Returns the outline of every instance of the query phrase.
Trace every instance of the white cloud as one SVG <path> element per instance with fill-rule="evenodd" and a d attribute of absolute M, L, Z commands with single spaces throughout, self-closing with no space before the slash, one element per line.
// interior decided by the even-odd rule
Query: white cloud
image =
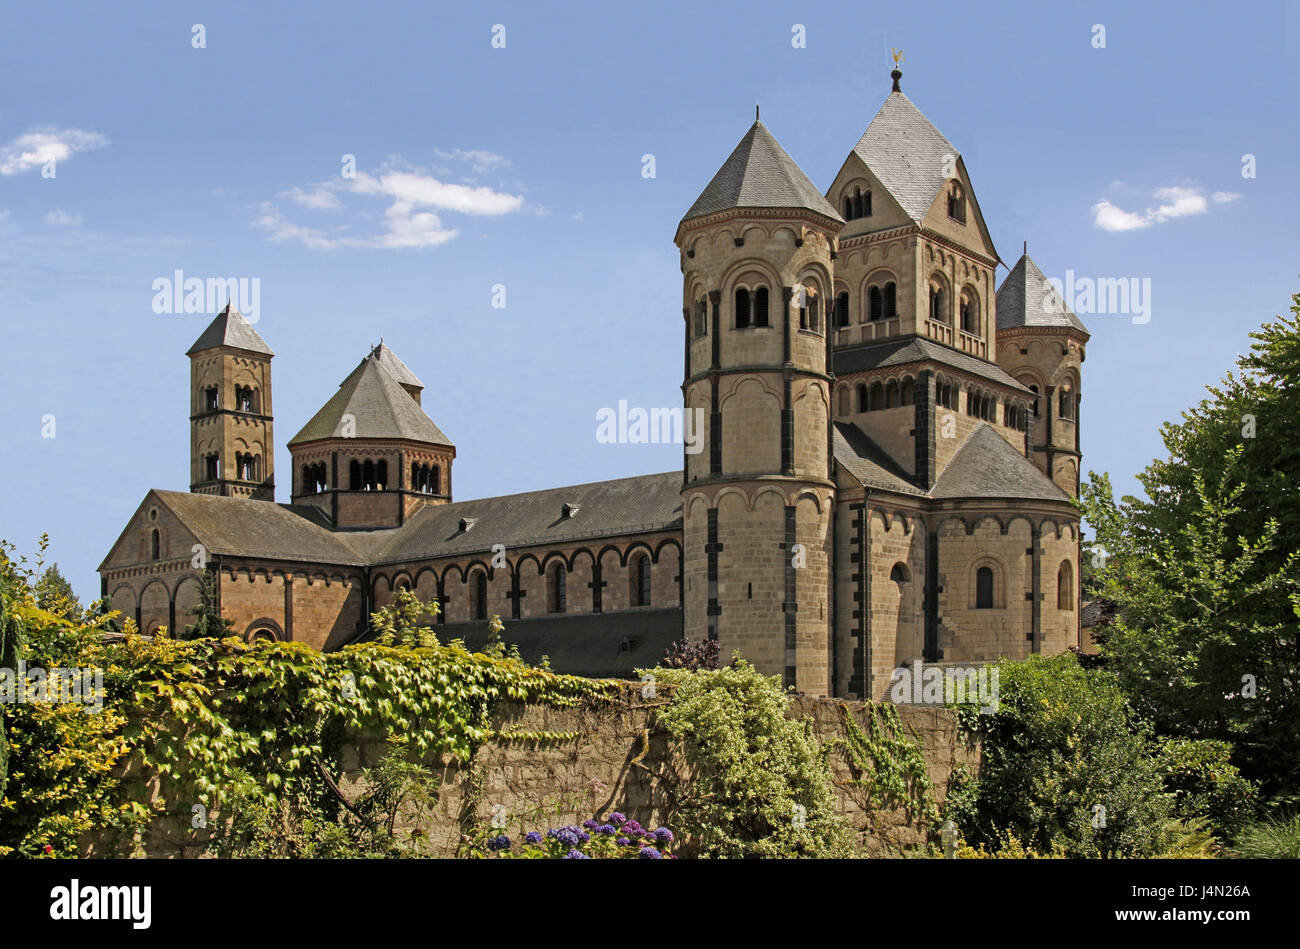
<path fill-rule="evenodd" d="M 80 227 L 83 220 L 80 215 L 68 213 L 60 209 L 56 209 L 45 214 L 44 219 L 46 223 L 54 226 L 69 227 Z"/>
<path fill-rule="evenodd" d="M 1192 186 L 1167 186 L 1156 189 L 1151 195 L 1157 203 L 1141 211 L 1128 211 L 1103 198 L 1091 207 L 1094 226 L 1105 231 L 1118 232 L 1137 230 L 1178 218 L 1206 214 L 1209 209 L 1209 201 L 1219 204 L 1230 202 L 1241 196 L 1228 192 L 1215 192 L 1207 199 L 1202 189 Z"/>
<path fill-rule="evenodd" d="M 107 137 L 97 132 L 73 129 L 57 129 L 53 127 L 42 127 L 20 136 L 0 147 L 0 175 L 12 175 L 44 166 L 51 158 L 58 162 L 66 160 L 76 153 L 105 147 L 111 142 Z"/>
<path fill-rule="evenodd" d="M 474 173 L 479 174 L 496 169 L 507 167 L 511 164 L 508 159 L 487 150 L 472 150 L 454 149 L 448 152 L 435 149 L 435 154 L 442 158 L 447 159 L 470 162 Z"/>
<path fill-rule="evenodd" d="M 274 202 L 264 202 L 258 207 L 261 214 L 251 223 L 267 232 L 273 241 L 299 241 L 310 249 L 329 250 L 347 247 L 390 249 L 435 247 L 457 237 L 460 231 L 443 223 L 438 211 L 494 217 L 526 210 L 522 195 L 506 193 L 487 187 L 448 183 L 420 170 L 398 169 L 386 166 L 371 174 L 360 170 L 354 179 L 341 178 L 290 189 L 278 195 L 312 211 L 344 212 L 351 209 L 347 197 L 380 198 L 390 201 L 384 213 L 383 230 L 365 237 L 351 235 L 347 224 L 327 229 L 300 225 L 288 220 Z M 507 161 L 488 152 L 482 154 L 503 162 Z M 472 156 L 480 153 L 458 151 L 457 155 Z"/>

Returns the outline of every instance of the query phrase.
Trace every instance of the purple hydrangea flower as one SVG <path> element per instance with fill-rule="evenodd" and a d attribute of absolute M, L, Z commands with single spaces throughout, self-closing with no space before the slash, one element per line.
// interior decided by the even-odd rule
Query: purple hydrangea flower
<path fill-rule="evenodd" d="M 610 815 L 609 821 L 616 827 L 620 827 L 627 822 L 626 816 L 620 812 L 615 812 Z"/>
<path fill-rule="evenodd" d="M 580 841 L 584 844 L 590 842 L 591 838 L 590 834 L 586 832 L 578 832 L 577 836 Z"/>
<path fill-rule="evenodd" d="M 666 844 L 670 843 L 674 840 L 674 836 L 671 830 L 666 827 L 660 827 L 654 831 L 654 838 L 661 844 Z"/>
<path fill-rule="evenodd" d="M 606 836 L 613 836 L 617 833 L 617 829 L 611 824 L 604 824 L 596 827 L 596 832 Z"/>
<path fill-rule="evenodd" d="M 592 859 L 587 855 L 575 849 L 571 849 L 565 856 L 563 859 Z"/>
<path fill-rule="evenodd" d="M 489 850 L 496 852 L 510 849 L 512 845 L 510 838 L 504 835 L 499 835 L 488 839 L 486 845 Z"/>
<path fill-rule="evenodd" d="M 583 827 L 589 830 L 595 829 L 598 825 L 597 821 L 593 819 L 590 819 L 583 822 L 582 827 Z"/>
<path fill-rule="evenodd" d="M 560 842 L 570 847 L 576 847 L 579 842 L 579 838 L 572 828 L 568 827 L 549 830 L 547 836 Z"/>
<path fill-rule="evenodd" d="M 616 842 L 619 846 L 628 846 L 632 844 L 632 842 L 629 838 L 625 837 L 619 837 Z"/>
<path fill-rule="evenodd" d="M 662 854 L 655 848 L 650 846 L 646 846 L 639 851 L 638 858 L 643 859 L 662 859 Z"/>
<path fill-rule="evenodd" d="M 542 842 L 543 838 L 542 833 L 535 831 L 530 831 L 525 836 L 525 841 L 530 844 L 538 844 Z"/>

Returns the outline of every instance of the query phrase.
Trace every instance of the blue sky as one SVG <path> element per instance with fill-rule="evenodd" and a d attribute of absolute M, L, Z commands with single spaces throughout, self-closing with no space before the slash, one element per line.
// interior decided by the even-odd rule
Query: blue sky
<path fill-rule="evenodd" d="M 1151 279 L 1151 322 L 1084 314 L 1092 334 L 1082 383 L 1084 468 L 1110 471 L 1121 491 L 1159 450 L 1158 425 L 1190 406 L 1248 345 L 1247 332 L 1286 308 L 1299 283 L 1298 224 L 1300 4 L 861 4 L 768 3 L 534 4 L 327 3 L 307 7 L 220 3 L 10 5 L 0 37 L 0 293 L 4 338 L 0 535 L 29 553 L 46 530 L 56 559 L 85 600 L 99 594 L 95 568 L 148 488 L 188 487 L 188 348 L 212 315 L 153 313 L 153 281 L 181 269 L 187 276 L 260 278 L 259 331 L 273 347 L 279 501 L 289 500 L 288 442 L 381 335 L 426 384 L 424 407 L 456 444 L 455 493 L 461 499 L 679 468 L 681 446 L 598 444 L 594 413 L 606 405 L 679 406 L 682 326 L 675 224 L 751 124 L 754 109 L 814 182 L 825 189 L 889 91 L 889 46 L 905 49 L 903 89 L 961 151 L 1000 255 L 1013 266 L 1024 240 L 1046 274 Z M 343 155 L 356 155 L 357 179 L 340 179 Z M 38 158 L 55 153 L 55 177 L 44 177 Z M 493 285 L 506 286 L 506 308 L 492 308 Z M 644 154 L 655 155 L 655 178 L 641 176 Z M 806 48 L 791 45 L 795 24 L 806 28 Z M 493 48 L 493 25 L 505 26 L 505 48 Z M 1246 154 L 1255 156 L 1255 178 L 1241 175 Z M 203 24 L 205 48 L 194 48 L 194 24 Z"/>

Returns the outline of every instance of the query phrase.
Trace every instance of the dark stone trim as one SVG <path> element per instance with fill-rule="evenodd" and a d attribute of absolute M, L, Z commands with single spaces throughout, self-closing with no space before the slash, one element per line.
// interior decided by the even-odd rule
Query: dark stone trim
<path fill-rule="evenodd" d="M 939 533 L 935 530 L 929 530 L 927 540 L 925 607 L 925 637 L 924 656 L 927 661 L 935 662 L 942 658 L 942 653 L 939 647 L 938 597 L 939 589 Z"/>

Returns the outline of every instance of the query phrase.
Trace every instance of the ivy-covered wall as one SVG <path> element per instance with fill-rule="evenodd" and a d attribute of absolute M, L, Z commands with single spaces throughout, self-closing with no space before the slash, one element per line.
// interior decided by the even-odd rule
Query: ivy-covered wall
<path fill-rule="evenodd" d="M 654 720 L 655 709 L 671 699 L 671 687 L 661 684 L 655 697 L 643 699 L 640 685 L 626 685 L 611 702 L 567 708 L 510 700 L 500 702 L 491 716 L 494 731 L 519 734 L 519 738 L 490 740 L 480 747 L 469 765 L 433 757 L 425 758 L 443 778 L 436 819 L 429 830 L 433 852 L 450 857 L 473 818 L 517 839 L 527 829 L 578 823 L 592 816 L 620 810 L 649 827 L 668 822 L 673 798 L 690 767 Z M 924 841 L 932 821 L 899 804 L 879 805 L 882 796 L 863 783 L 849 756 L 833 746 L 830 753 L 838 811 L 845 816 L 867 855 L 885 855 Z M 952 713 L 937 707 L 897 706 L 904 733 L 919 743 L 935 804 L 942 803 L 954 768 L 976 769 L 979 749 L 963 741 Z M 863 729 L 869 729 L 870 708 L 866 703 L 798 697 L 792 701 L 788 717 L 808 717 L 819 740 L 838 745 L 846 740 L 845 709 Z M 193 829 L 189 810 L 153 823 L 142 844 L 149 856 L 198 856 L 203 850 L 202 830 Z M 380 737 L 350 738 L 343 743 L 339 787 L 349 795 L 358 790 L 361 768 L 376 766 L 388 747 Z M 537 741 L 527 735 L 539 733 L 567 736 Z"/>

